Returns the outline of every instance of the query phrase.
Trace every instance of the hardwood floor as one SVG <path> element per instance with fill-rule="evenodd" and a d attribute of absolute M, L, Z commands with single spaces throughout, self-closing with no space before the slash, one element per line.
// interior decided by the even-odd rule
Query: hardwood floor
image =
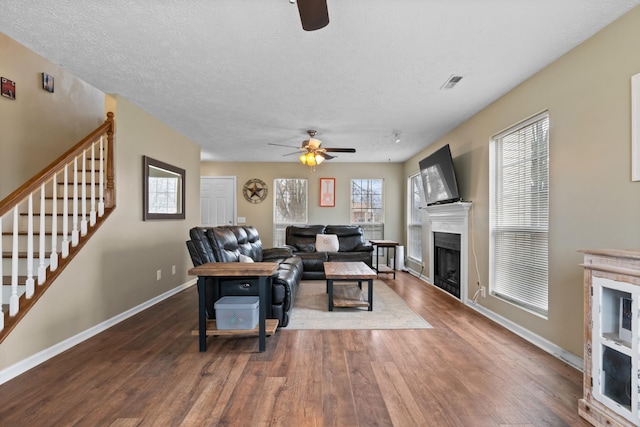
<path fill-rule="evenodd" d="M 338 331 L 280 330 L 267 340 L 266 352 L 258 353 L 257 337 L 209 337 L 207 353 L 199 353 L 197 337 L 190 334 L 197 324 L 197 299 L 195 286 L 125 321 L 16 378 L 0 386 L 0 426 L 424 426 L 590 426 L 577 415 L 577 400 L 581 395 L 582 373 L 488 320 L 452 298 L 407 273 L 398 273 L 396 279 L 383 279 L 418 313 L 434 327 L 426 330 L 348 330 Z"/>

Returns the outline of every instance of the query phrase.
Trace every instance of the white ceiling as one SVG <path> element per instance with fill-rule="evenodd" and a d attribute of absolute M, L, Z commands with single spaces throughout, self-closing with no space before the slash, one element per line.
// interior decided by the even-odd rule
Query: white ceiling
<path fill-rule="evenodd" d="M 403 162 L 441 136 L 636 5 L 638 0 L 328 0 L 330 24 L 315 32 L 303 32 L 296 5 L 286 0 L 61 0 L 1 0 L 0 31 L 106 93 L 120 94 L 202 146 L 202 159 L 217 161 L 297 161 L 297 156 L 282 156 L 296 150 L 266 144 L 271 143 L 299 146 L 306 136 L 305 129 L 316 129 L 325 147 L 355 147 L 359 154 L 339 154 L 335 161 Z M 464 77 L 452 91 L 439 89 L 452 74 Z M 401 142 L 395 143 L 394 130 L 400 132 Z"/>

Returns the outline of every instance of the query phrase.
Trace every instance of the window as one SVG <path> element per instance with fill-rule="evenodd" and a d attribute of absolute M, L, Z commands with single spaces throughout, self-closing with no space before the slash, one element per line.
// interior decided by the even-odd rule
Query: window
<path fill-rule="evenodd" d="M 273 246 L 277 247 L 285 244 L 285 230 L 288 225 L 307 223 L 308 190 L 307 179 L 274 179 L 274 231 Z"/>
<path fill-rule="evenodd" d="M 412 260 L 419 263 L 422 261 L 422 230 L 420 206 L 424 194 L 422 181 L 420 173 L 409 177 L 408 184 L 408 195 L 407 242 L 407 257 Z"/>
<path fill-rule="evenodd" d="M 546 315 L 548 310 L 548 233 L 549 211 L 549 118 L 545 112 L 515 126 L 494 137 L 491 142 L 490 165 L 491 230 L 490 247 L 490 287 L 493 294 L 527 309 Z"/>
<path fill-rule="evenodd" d="M 364 229 L 366 239 L 384 239 L 383 200 L 383 179 L 352 179 L 351 184 L 351 223 L 359 225 Z"/>

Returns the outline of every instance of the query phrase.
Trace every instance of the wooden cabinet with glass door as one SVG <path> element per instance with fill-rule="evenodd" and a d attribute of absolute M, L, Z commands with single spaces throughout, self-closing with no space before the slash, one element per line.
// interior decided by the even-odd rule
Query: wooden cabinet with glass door
<path fill-rule="evenodd" d="M 585 332 L 583 397 L 579 402 L 579 414 L 595 426 L 636 426 L 640 424 L 640 393 L 639 389 L 640 365 L 639 331 L 640 271 L 640 251 L 624 250 L 581 250 L 584 254 L 584 323 Z"/>

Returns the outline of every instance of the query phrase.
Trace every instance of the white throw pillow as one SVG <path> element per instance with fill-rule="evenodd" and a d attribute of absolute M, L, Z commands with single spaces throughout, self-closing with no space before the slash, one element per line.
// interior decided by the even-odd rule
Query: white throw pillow
<path fill-rule="evenodd" d="M 239 262 L 248 263 L 253 263 L 254 261 L 252 258 L 243 254 L 240 254 L 238 260 Z"/>
<path fill-rule="evenodd" d="M 338 236 L 334 234 L 317 234 L 316 237 L 316 244 L 315 244 L 317 252 L 338 252 L 339 246 Z"/>

